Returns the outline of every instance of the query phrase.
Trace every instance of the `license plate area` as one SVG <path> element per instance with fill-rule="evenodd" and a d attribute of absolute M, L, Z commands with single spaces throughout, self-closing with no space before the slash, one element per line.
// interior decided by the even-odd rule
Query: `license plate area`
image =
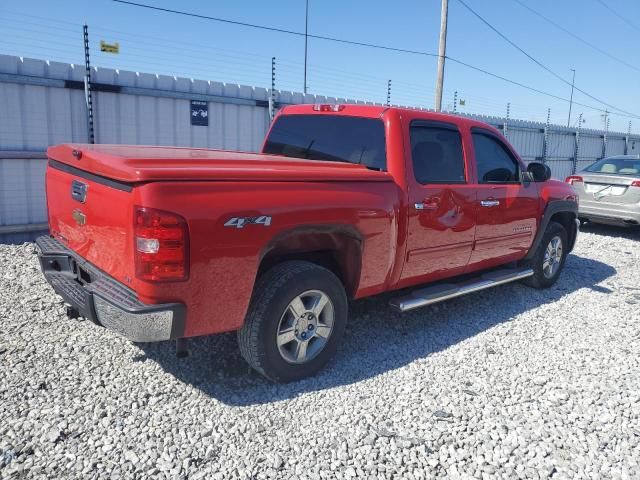
<path fill-rule="evenodd" d="M 619 196 L 624 195 L 627 189 L 627 186 L 619 185 L 614 185 L 591 183 L 585 183 L 585 191 L 592 194 L 596 197 L 605 196 Z"/>
<path fill-rule="evenodd" d="M 47 255 L 41 258 L 42 269 L 46 273 L 47 271 L 59 273 L 65 273 L 71 276 L 75 276 L 76 267 L 75 262 L 71 257 L 64 255 Z"/>

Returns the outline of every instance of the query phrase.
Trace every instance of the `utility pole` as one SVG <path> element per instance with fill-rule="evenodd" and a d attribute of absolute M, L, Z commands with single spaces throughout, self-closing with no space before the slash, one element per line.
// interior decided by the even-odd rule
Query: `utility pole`
<path fill-rule="evenodd" d="M 456 114 L 457 112 L 458 95 L 458 91 L 456 90 L 454 93 L 453 109 L 453 113 Z"/>
<path fill-rule="evenodd" d="M 570 126 L 571 118 L 572 103 L 574 90 L 575 78 L 575 69 L 571 69 L 572 73 L 573 72 L 571 88 L 571 94 L 570 99 L 569 112 L 567 126 L 568 127 Z"/>
<path fill-rule="evenodd" d="M 605 110 L 605 113 L 601 115 L 601 116 L 603 120 L 603 127 L 606 131 L 609 118 L 609 114 L 608 110 Z"/>
<path fill-rule="evenodd" d="M 309 0 L 306 0 L 305 17 L 305 31 L 304 54 L 304 94 L 307 94 L 307 63 L 308 41 L 308 22 L 309 4 Z"/>
<path fill-rule="evenodd" d="M 441 0 L 441 20 L 439 41 L 438 64 L 435 100 L 435 111 L 439 113 L 442 109 L 443 86 L 444 78 L 444 71 L 446 55 L 446 43 L 448 14 L 448 0 Z"/>

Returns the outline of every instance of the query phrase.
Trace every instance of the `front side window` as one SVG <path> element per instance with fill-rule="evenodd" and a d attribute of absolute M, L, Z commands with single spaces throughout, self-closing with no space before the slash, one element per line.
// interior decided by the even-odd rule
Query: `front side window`
<path fill-rule="evenodd" d="M 304 159 L 334 161 L 361 164 L 376 170 L 386 170 L 386 157 L 384 125 L 382 119 L 320 114 L 316 115 L 285 115 L 278 117 L 269 134 L 262 153 L 274 154 Z"/>
<path fill-rule="evenodd" d="M 480 133 L 473 133 L 472 135 L 478 174 L 478 179 L 479 183 L 510 183 L 519 182 L 519 165 L 517 161 L 502 143 L 491 135 Z"/>
<path fill-rule="evenodd" d="M 465 183 L 465 175 L 464 160 L 460 133 L 455 129 L 447 126 L 427 125 L 418 124 L 410 127 L 411 150 L 414 175 L 417 182 L 421 184 L 438 183 Z"/>

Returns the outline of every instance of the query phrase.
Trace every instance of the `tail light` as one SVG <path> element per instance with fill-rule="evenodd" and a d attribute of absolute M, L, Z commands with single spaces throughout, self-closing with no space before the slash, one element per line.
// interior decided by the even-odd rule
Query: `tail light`
<path fill-rule="evenodd" d="M 184 218 L 174 213 L 143 207 L 136 207 L 134 221 L 134 239 L 136 277 L 142 280 L 158 282 L 171 281 L 181 281 L 188 279 L 188 246 L 188 228 Z"/>
<path fill-rule="evenodd" d="M 629 185 L 631 186 L 640 187 L 640 180 L 635 180 Z"/>
<path fill-rule="evenodd" d="M 317 104 L 313 106 L 313 110 L 315 111 L 328 112 L 338 112 L 344 109 L 346 105 L 330 104 Z"/>
<path fill-rule="evenodd" d="M 573 175 L 568 177 L 565 179 L 565 182 L 572 185 L 575 183 L 579 183 L 583 182 L 583 178 L 581 176 L 577 176 Z"/>

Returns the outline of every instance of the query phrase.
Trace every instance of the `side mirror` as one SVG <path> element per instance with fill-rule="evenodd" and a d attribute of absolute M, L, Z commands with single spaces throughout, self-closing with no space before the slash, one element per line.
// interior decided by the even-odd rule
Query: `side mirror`
<path fill-rule="evenodd" d="M 531 175 L 534 182 L 545 182 L 551 178 L 551 170 L 548 165 L 542 163 L 536 162 L 532 162 L 528 164 L 527 170 Z"/>

